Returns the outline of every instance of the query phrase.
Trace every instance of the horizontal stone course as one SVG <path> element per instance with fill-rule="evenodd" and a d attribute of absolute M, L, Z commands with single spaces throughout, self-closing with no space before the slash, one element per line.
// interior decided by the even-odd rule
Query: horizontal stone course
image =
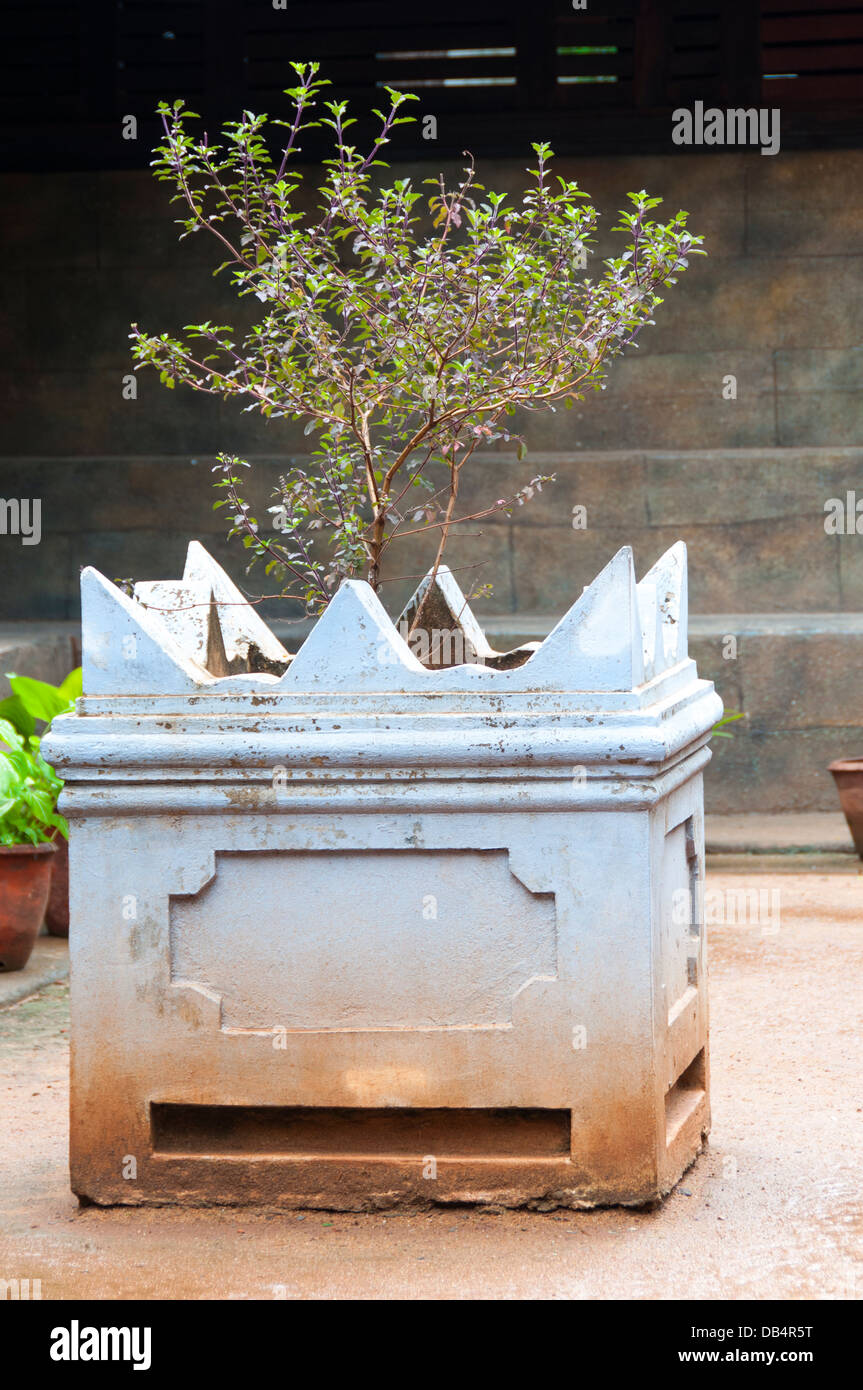
<path fill-rule="evenodd" d="M 728 711 L 741 711 L 748 717 L 729 726 L 732 738 L 713 740 L 713 758 L 705 773 L 706 808 L 712 813 L 735 814 L 742 807 L 753 813 L 836 812 L 838 802 L 828 763 L 838 757 L 863 755 L 863 715 L 859 693 L 859 673 L 863 666 L 863 614 L 694 614 L 690 620 L 690 650 L 701 676 L 713 681 Z M 79 659 L 77 624 L 0 624 L 0 654 L 4 668 L 57 683 Z M 492 644 L 503 649 L 546 636 L 560 614 L 493 615 L 486 605 L 481 623 Z M 272 627 L 290 651 L 297 651 L 310 627 L 308 620 L 297 624 L 273 618 Z M 736 656 L 728 657 L 728 637 L 737 638 Z"/>
<path fill-rule="evenodd" d="M 860 210 L 863 205 L 863 149 L 784 153 L 780 158 L 749 158 L 745 167 L 746 203 L 746 252 L 751 255 L 801 255 L 824 256 L 840 254 L 860 255 Z"/>
<path fill-rule="evenodd" d="M 705 804 L 711 812 L 732 813 L 743 807 L 767 813 L 793 811 L 834 811 L 839 800 L 833 778 L 827 770 L 830 762 L 839 757 L 863 757 L 863 722 L 827 730 L 811 729 L 752 734 L 713 744 L 714 759 L 705 772 Z"/>
<path fill-rule="evenodd" d="M 488 613 L 561 611 L 622 544 L 633 544 L 639 575 L 678 538 L 690 544 L 690 601 L 695 612 L 837 612 L 863 610 L 863 535 L 826 535 L 824 503 L 857 490 L 863 501 L 863 448 L 667 451 L 535 451 L 519 462 L 512 449 L 477 454 L 464 474 L 458 516 L 469 517 L 513 496 L 536 475 L 557 475 L 528 502 L 455 527 L 446 555 L 469 589 L 493 585 Z M 225 512 L 213 510 L 213 455 L 0 458 L 0 497 L 41 497 L 42 543 L 25 547 L 16 536 L 0 536 L 3 558 L 18 578 L 0 591 L 0 619 L 73 617 L 77 611 L 77 570 L 90 562 L 113 576 L 147 579 L 175 572 L 190 536 L 207 537 L 221 563 L 252 592 L 266 592 L 262 570 L 245 580 L 246 556 L 237 540 L 227 544 Z M 433 557 L 435 532 L 396 541 L 390 551 L 384 602 L 396 612 Z M 258 520 L 266 527 L 278 474 L 307 457 L 286 452 L 281 458 L 252 454 L 247 492 Z M 586 508 L 586 529 L 573 529 L 573 508 Z M 413 531 L 422 523 L 407 520 L 402 530 Z"/>
<path fill-rule="evenodd" d="M 53 684 L 59 684 L 81 661 L 80 625 L 76 622 L 60 623 L 0 623 L 0 699 L 4 699 L 12 693 L 7 674 L 24 675 Z"/>
<path fill-rule="evenodd" d="M 713 759 L 705 771 L 705 803 L 708 811 L 730 815 L 743 809 L 767 813 L 836 811 L 839 799 L 827 765 L 836 758 L 863 756 L 863 704 L 860 697 L 860 672 L 863 668 L 863 614 L 740 614 L 690 615 L 690 650 L 701 676 L 714 682 L 728 712 L 742 711 L 747 717 L 726 727 L 733 737 L 713 740 Z M 511 620 L 497 618 L 484 625 L 491 640 L 502 647 L 544 636 L 554 619 L 535 614 Z M 736 656 L 728 657 L 728 637 L 736 638 Z"/>
<path fill-rule="evenodd" d="M 783 350 L 774 353 L 777 391 L 783 395 L 795 396 L 799 393 L 810 393 L 822 390 L 841 392 L 858 392 L 863 390 L 863 344 L 846 349 L 824 350 L 807 349 Z"/>
<path fill-rule="evenodd" d="M 578 180 L 601 212 L 596 258 L 613 254 L 622 239 L 611 230 L 628 191 L 643 187 L 664 199 L 660 215 L 685 208 L 708 250 L 669 292 L 638 347 L 611 364 L 606 389 L 566 409 L 518 418 L 531 452 L 519 463 L 512 448 L 474 457 L 459 496 L 465 515 L 512 495 L 538 472 L 559 475 L 511 518 L 498 514 L 456 531 L 447 556 L 465 588 L 494 586 L 476 605 L 494 618 L 531 611 L 558 615 L 621 544 L 633 543 L 639 575 L 678 537 L 690 543 L 691 608 L 697 613 L 785 614 L 790 623 L 863 610 L 863 536 L 824 534 L 824 502 L 863 489 L 859 399 L 863 380 L 863 295 L 860 291 L 863 150 L 784 151 L 776 159 L 745 151 L 642 158 L 588 156 L 557 161 L 561 175 Z M 210 468 L 218 450 L 250 456 L 256 464 L 249 492 L 260 517 L 279 469 L 307 451 L 301 422 L 273 421 L 186 389 L 165 390 L 152 371 L 137 371 L 137 400 L 123 400 L 123 378 L 132 371 L 128 337 L 131 320 L 157 333 L 208 317 L 233 324 L 254 306 L 236 300 L 225 275 L 213 279 L 217 247 L 202 234 L 177 242 L 180 208 L 147 171 L 0 176 L 0 198 L 15 211 L 0 230 L 0 276 L 7 312 L 0 327 L 0 408 L 3 420 L 0 497 L 41 497 L 43 540 L 37 547 L 0 535 L 0 619 L 75 619 L 79 567 L 93 561 L 109 575 L 146 579 L 179 573 L 188 537 L 197 535 L 251 593 L 265 590 L 262 570 L 245 579 L 243 551 L 224 540 L 223 512 L 213 513 Z M 720 745 L 708 781 L 708 799 L 722 758 L 731 789 L 769 778 L 807 806 L 812 794 L 835 805 L 820 759 L 862 718 L 841 661 L 857 659 L 851 634 L 785 639 L 776 632 L 740 642 L 747 654 L 719 668 L 720 690 L 735 707 L 771 682 L 771 662 L 777 661 L 791 683 L 784 709 L 765 703 L 757 729 Z M 428 562 L 431 536 L 394 548 L 385 602 L 395 612 Z M 520 198 L 530 157 L 483 162 L 482 182 Z M 798 684 L 826 711 L 819 733 L 799 705 Z M 429 165 L 403 163 L 392 174 L 428 178 Z M 575 505 L 587 508 L 587 531 L 571 529 Z M 295 607 L 268 603 L 264 614 L 296 615 Z M 726 376 L 736 377 L 737 399 L 722 398 Z M 311 168 L 302 206 L 314 207 Z"/>
<path fill-rule="evenodd" d="M 622 239 L 612 229 L 629 190 L 644 187 L 664 200 L 658 215 L 686 209 L 709 254 L 694 260 L 634 349 L 612 365 L 607 390 L 567 411 L 531 415 L 529 436 L 532 447 L 657 448 L 846 444 L 856 442 L 854 406 L 841 392 L 860 389 L 855 353 L 863 343 L 859 211 L 863 202 L 863 151 L 785 151 L 776 160 L 741 151 L 668 157 L 569 158 L 557 161 L 561 175 L 578 180 L 600 212 L 595 261 L 618 251 Z M 16 212 L 0 233 L 0 271 L 7 314 L 0 328 L 0 388 L 7 453 L 164 453 L 225 448 L 236 451 L 303 447 L 299 426 L 270 423 L 184 390 L 167 391 L 146 371 L 138 372 L 138 402 L 121 400 L 122 376 L 132 369 L 128 337 L 132 320 L 156 334 L 207 318 L 239 326 L 254 310 L 251 300 L 237 301 L 226 274 L 212 278 L 221 257 L 215 241 L 199 233 L 179 241 L 181 208 L 146 170 L 42 176 L 0 175 L 0 198 Z M 483 182 L 520 199 L 529 159 L 484 161 Z M 379 176 L 429 178 L 429 165 L 404 162 Z M 309 168 L 300 205 L 313 211 L 316 170 Z M 722 381 L 730 373 L 738 378 L 737 400 L 722 399 Z M 442 162 L 447 175 L 459 175 L 460 161 Z M 57 232 L 56 207 L 64 208 L 62 235 Z M 789 355 L 801 354 L 801 368 L 789 365 Z"/>

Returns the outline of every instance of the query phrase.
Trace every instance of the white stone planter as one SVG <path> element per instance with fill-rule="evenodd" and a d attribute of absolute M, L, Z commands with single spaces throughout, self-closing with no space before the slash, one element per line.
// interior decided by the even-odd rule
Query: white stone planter
<path fill-rule="evenodd" d="M 431 671 L 419 663 L 367 584 L 346 582 L 292 661 L 205 550 L 193 542 L 182 582 L 138 585 L 132 600 L 91 569 L 82 575 L 84 692 L 76 714 L 55 720 L 45 751 L 66 779 L 62 805 L 71 822 L 72 1080 L 71 1172 L 74 1191 L 92 1202 L 270 1203 L 355 1209 L 403 1200 L 643 1204 L 668 1191 L 699 1150 L 709 1124 L 704 941 L 698 911 L 703 858 L 701 774 L 721 702 L 687 657 L 685 547 L 675 546 L 636 588 L 630 551 L 622 549 L 529 659 L 492 655 L 448 574 L 441 577 L 437 611 L 456 610 L 471 653 L 510 670 L 476 663 Z"/>

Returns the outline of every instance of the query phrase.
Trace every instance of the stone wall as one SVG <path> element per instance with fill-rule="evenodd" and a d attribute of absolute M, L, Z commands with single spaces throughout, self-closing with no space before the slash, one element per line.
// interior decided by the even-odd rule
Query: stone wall
<path fill-rule="evenodd" d="M 558 476 L 523 507 L 454 529 L 446 556 L 465 591 L 491 585 L 475 606 L 489 615 L 559 615 L 622 543 L 633 545 L 639 575 L 675 540 L 684 539 L 690 547 L 690 602 L 693 613 L 806 613 L 863 611 L 863 536 L 825 534 L 824 501 L 857 489 L 863 501 L 863 446 L 859 447 L 668 451 L 537 450 L 520 463 L 511 452 L 476 455 L 460 492 L 466 516 L 499 497 L 511 496 L 536 472 Z M 181 574 L 187 540 L 197 536 L 249 591 L 266 592 L 267 580 L 244 576 L 246 556 L 238 540 L 225 542 L 223 512 L 213 512 L 212 453 L 74 458 L 17 456 L 0 460 L 0 496 L 41 496 L 43 541 L 37 546 L 0 536 L 5 571 L 12 581 L 3 585 L 1 619 L 68 619 L 77 615 L 77 576 L 81 565 L 94 564 L 111 578 L 154 579 Z M 432 559 L 433 546 L 405 539 L 391 548 L 388 574 L 409 577 L 383 586 L 382 598 L 395 613 L 415 586 L 413 579 Z M 293 457 L 250 454 L 249 494 L 261 518 L 279 473 Z M 271 618 L 300 612 L 281 603 L 263 606 Z M 574 506 L 586 508 L 587 529 L 572 529 Z"/>
<path fill-rule="evenodd" d="M 606 391 L 566 411 L 531 415 L 526 426 L 531 455 L 516 475 L 557 469 L 562 481 L 550 498 L 521 512 L 525 576 L 492 575 L 504 606 L 554 610 L 573 555 L 566 529 L 570 496 L 589 505 L 589 527 L 603 534 L 580 539 L 588 570 L 598 552 L 632 536 L 632 527 L 713 528 L 720 551 L 693 556 L 696 571 L 707 570 L 696 605 L 754 610 L 858 606 L 858 594 L 838 583 L 835 545 L 821 573 L 817 533 L 794 544 L 780 518 L 821 509 L 823 488 L 848 469 L 830 453 L 814 465 L 820 476 L 780 454 L 736 455 L 728 451 L 859 445 L 859 394 L 863 377 L 863 245 L 863 151 L 565 160 L 560 165 L 592 194 L 608 228 L 628 189 L 643 187 L 664 197 L 668 212 L 684 206 L 709 249 L 673 287 L 640 348 L 614 364 Z M 189 533 L 211 529 L 205 487 L 189 487 L 193 463 L 223 449 L 280 458 L 304 448 L 300 426 L 264 421 L 189 390 L 166 391 L 151 372 L 139 372 L 137 401 L 123 400 L 121 379 L 130 369 L 127 327 L 132 320 L 158 332 L 208 317 L 230 323 L 238 302 L 223 277 L 212 279 L 216 249 L 197 236 L 178 244 L 167 189 L 145 172 L 1 176 L 0 195 L 9 213 L 3 235 L 4 314 L 0 351 L 3 430 L 1 496 L 42 496 L 45 540 L 32 555 L 4 536 L 1 556 L 17 581 L 2 588 L 0 618 L 67 617 L 75 611 L 75 568 L 91 556 L 115 572 L 164 573 L 163 557 Z M 521 161 L 490 161 L 483 170 L 488 184 L 516 193 L 522 184 Z M 538 550 L 529 543 L 538 526 L 561 527 Z M 723 400 L 723 378 L 737 377 L 737 400 Z M 645 465 L 644 452 L 685 451 Z M 592 461 L 596 450 L 615 451 L 605 467 Z M 398 169 L 427 178 L 428 164 Z"/>
<path fill-rule="evenodd" d="M 750 733 L 719 749 L 729 766 L 724 799 L 745 795 L 764 809 L 815 809 L 835 803 L 822 761 L 863 746 L 863 720 L 852 684 L 857 646 L 841 626 L 814 636 L 800 616 L 863 611 L 863 538 L 824 532 L 824 502 L 863 487 L 863 442 L 859 408 L 863 371 L 863 150 L 825 152 L 733 153 L 560 161 L 594 198 L 608 226 L 631 188 L 662 195 L 666 212 L 686 207 L 708 250 L 670 291 L 641 347 L 613 365 L 607 390 L 568 411 L 532 415 L 524 426 L 531 451 L 523 464 L 501 453 L 478 459 L 463 497 L 469 507 L 506 495 L 539 471 L 559 478 L 516 515 L 470 526 L 448 553 L 464 587 L 493 584 L 478 610 L 537 630 L 565 607 L 621 543 L 633 543 L 640 574 L 679 536 L 690 543 L 691 606 L 695 616 L 716 615 L 724 631 L 736 632 L 739 615 L 786 615 L 787 626 L 760 651 L 768 666 L 808 681 L 827 668 L 836 675 L 807 706 L 812 753 L 795 773 L 804 744 L 800 727 L 762 699 L 727 659 L 710 671 L 730 705 L 750 699 L 750 730 L 790 735 L 772 773 L 756 759 Z M 9 215 L 1 235 L 5 314 L 0 332 L 0 497 L 40 497 L 43 539 L 37 547 L 0 535 L 0 620 L 72 620 L 77 614 L 77 570 L 92 562 L 112 578 L 179 576 L 187 538 L 198 535 L 237 579 L 243 581 L 244 552 L 223 542 L 220 514 L 212 512 L 210 464 L 222 448 L 257 460 L 253 496 L 263 508 L 276 472 L 304 450 L 301 426 L 271 423 L 190 391 L 165 391 L 151 372 L 139 372 L 137 400 L 123 400 L 130 321 L 163 332 L 206 318 L 234 322 L 237 302 L 224 279 L 211 277 L 218 258 L 200 236 L 178 243 L 166 189 L 144 172 L 0 176 L 0 196 Z M 485 163 L 485 184 L 516 193 L 527 159 Z M 424 566 L 422 549 L 395 557 L 393 574 L 411 576 Z M 393 611 L 413 584 L 408 577 L 382 594 Z M 587 530 L 572 530 L 572 506 L 587 507 Z M 722 398 L 727 376 L 737 380 L 737 399 Z M 832 642 L 826 668 L 818 648 L 805 642 Z M 429 164 L 394 170 L 427 178 Z"/>

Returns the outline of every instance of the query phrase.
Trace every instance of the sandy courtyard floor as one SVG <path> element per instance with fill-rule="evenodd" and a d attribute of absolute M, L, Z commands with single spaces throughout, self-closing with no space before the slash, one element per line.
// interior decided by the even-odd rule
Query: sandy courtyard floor
<path fill-rule="evenodd" d="M 486 1214 L 462 1209 L 406 1214 L 342 1215 L 78 1208 L 67 1175 L 68 1030 L 67 987 L 59 983 L 0 1012 L 0 1278 L 40 1279 L 43 1299 L 87 1298 L 382 1299 L 859 1298 L 863 1289 L 861 1168 L 863 1164 L 863 1087 L 859 1053 L 863 943 L 863 874 L 812 872 L 709 876 L 713 893 L 742 888 L 779 890 L 780 926 L 775 934 L 756 924 L 712 926 L 709 931 L 713 1120 L 711 1144 L 660 1210 Z"/>

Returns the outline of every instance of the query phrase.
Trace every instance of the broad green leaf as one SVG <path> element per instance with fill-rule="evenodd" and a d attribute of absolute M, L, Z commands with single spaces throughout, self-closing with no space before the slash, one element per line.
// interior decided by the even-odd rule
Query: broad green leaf
<path fill-rule="evenodd" d="M 58 689 L 61 695 L 71 702 L 82 695 L 82 668 L 78 667 L 71 671 L 61 683 Z"/>
<path fill-rule="evenodd" d="M 22 792 L 22 798 L 30 808 L 41 820 L 45 821 L 53 815 L 54 805 L 53 798 L 46 791 L 35 788 L 24 788 Z"/>
<path fill-rule="evenodd" d="M 22 749 L 24 745 L 24 741 L 20 733 L 8 719 L 0 718 L 0 743 L 4 744 L 10 749 Z"/>
<path fill-rule="evenodd" d="M 9 721 L 24 738 L 28 738 L 35 733 L 35 721 L 33 717 L 27 710 L 17 695 L 12 695 L 0 702 L 0 720 Z"/>
<path fill-rule="evenodd" d="M 49 722 L 58 714 L 65 712 L 69 706 L 69 699 L 64 697 L 57 688 L 39 680 L 24 676 L 10 675 L 9 682 L 13 691 L 20 699 L 25 708 L 33 717 Z"/>

